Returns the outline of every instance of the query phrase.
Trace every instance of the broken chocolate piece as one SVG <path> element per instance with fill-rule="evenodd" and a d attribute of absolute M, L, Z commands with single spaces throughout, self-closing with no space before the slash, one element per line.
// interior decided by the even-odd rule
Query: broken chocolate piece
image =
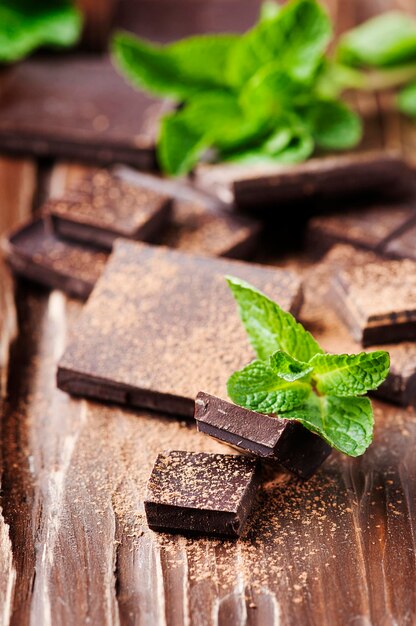
<path fill-rule="evenodd" d="M 263 290 L 286 310 L 298 312 L 302 297 L 300 280 L 294 272 L 217 258 L 199 257 L 162 247 L 120 239 L 114 243 L 114 250 L 104 272 L 80 317 L 76 333 L 58 367 L 58 386 L 69 393 L 116 401 L 130 405 L 148 407 L 192 417 L 195 397 L 202 385 L 213 395 L 225 394 L 227 380 L 231 372 L 244 366 L 253 356 L 224 276 L 231 274 L 248 281 Z"/>
<path fill-rule="evenodd" d="M 256 456 L 276 462 L 303 479 L 309 478 L 328 456 L 331 451 L 331 447 L 319 437 L 294 420 L 286 420 L 278 417 L 260 414 L 243 408 L 203 392 L 199 392 L 195 401 L 195 418 L 198 430 L 228 444 L 251 453 Z"/>
<path fill-rule="evenodd" d="M 87 177 L 70 190 L 60 199 L 49 201 L 44 210 L 51 215 L 55 231 L 60 237 L 101 247 L 110 251 L 115 238 L 120 236 L 138 240 L 147 240 L 155 235 L 167 221 L 171 212 L 171 200 L 166 196 L 144 187 L 131 184 L 120 179 L 104 170 L 99 170 Z"/>
<path fill-rule="evenodd" d="M 308 246 L 315 255 L 325 253 L 333 244 L 346 243 L 366 249 L 378 252 L 384 251 L 388 241 L 416 220 L 416 205 L 410 204 L 396 204 L 387 205 L 373 205 L 346 212 L 319 216 L 312 218 L 309 223 L 307 232 Z"/>
<path fill-rule="evenodd" d="M 188 252 L 241 259 L 250 257 L 256 247 L 260 231 L 260 224 L 251 219 L 229 213 L 211 210 L 199 202 L 175 201 L 173 209 L 173 217 L 172 222 L 157 239 L 157 243 L 182 250 Z"/>
<path fill-rule="evenodd" d="M 15 153 L 93 161 L 99 163 L 125 162 L 147 170 L 155 166 L 154 146 L 159 116 L 166 106 L 133 89 L 118 73 L 108 58 L 53 56 L 25 60 L 11 69 L 0 98 L 0 148 Z"/>
<path fill-rule="evenodd" d="M 80 244 L 72 244 L 59 240 L 53 232 L 50 224 L 45 220 L 36 220 L 25 225 L 12 233 L 4 243 L 5 252 L 8 263 L 16 274 L 52 289 L 60 289 L 69 295 L 83 299 L 87 298 L 91 292 L 96 281 L 102 272 L 108 257 L 107 253 L 94 250 Z"/>
<path fill-rule="evenodd" d="M 259 467 L 256 460 L 243 456 L 186 452 L 182 451 L 172 451 L 158 455 L 148 483 L 144 504 L 148 524 L 151 529 L 163 532 L 174 532 L 215 535 L 236 538 L 241 534 L 253 505 L 259 484 Z"/>
<path fill-rule="evenodd" d="M 292 165 L 245 166 L 228 164 L 210 165 L 199 165 L 196 170 L 196 184 L 201 188 L 216 194 L 224 202 L 234 202 L 237 206 L 249 209 L 253 207 L 268 206 L 275 208 L 277 202 L 289 202 L 305 198 L 317 198 L 338 196 L 395 184 L 400 182 L 409 175 L 409 171 L 399 153 L 374 150 L 311 159 L 303 163 Z"/>
<path fill-rule="evenodd" d="M 353 337 L 365 346 L 377 344 L 392 343 L 416 339 L 416 263 L 409 260 L 400 261 L 383 261 L 379 263 L 370 263 L 363 266 L 355 266 L 337 271 L 332 281 L 332 302 L 338 314 L 344 322 L 348 326 Z"/>

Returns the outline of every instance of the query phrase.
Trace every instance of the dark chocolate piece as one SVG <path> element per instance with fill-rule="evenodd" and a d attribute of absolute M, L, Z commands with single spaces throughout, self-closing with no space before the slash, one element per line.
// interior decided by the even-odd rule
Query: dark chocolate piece
<path fill-rule="evenodd" d="M 338 313 L 349 328 L 354 338 L 365 346 L 379 344 L 396 342 L 416 339 L 416 263 L 409 260 L 400 261 L 384 261 L 377 263 L 370 263 L 363 266 L 354 266 L 336 271 L 332 281 L 332 296 L 334 305 Z"/>
<path fill-rule="evenodd" d="M 390 239 L 383 248 L 383 253 L 387 256 L 397 258 L 408 258 L 416 261 L 416 223 L 412 223 L 398 234 Z"/>
<path fill-rule="evenodd" d="M 163 532 L 176 532 L 220 536 L 236 538 L 240 536 L 254 503 L 259 483 L 259 467 L 256 460 L 243 456 L 186 452 L 182 451 L 172 451 L 158 455 L 148 483 L 144 504 L 148 524 L 151 529 Z"/>
<path fill-rule="evenodd" d="M 39 219 L 25 225 L 12 233 L 4 243 L 7 261 L 15 273 L 23 277 L 53 289 L 60 289 L 69 295 L 83 299 L 87 298 L 91 292 L 96 281 L 102 272 L 108 257 L 107 253 L 94 250 L 80 244 L 72 244 L 57 239 L 48 221 Z"/>
<path fill-rule="evenodd" d="M 157 239 L 157 243 L 192 253 L 243 259 L 250 257 L 255 250 L 257 245 L 260 231 L 260 224 L 248 218 L 223 212 L 210 210 L 201 203 L 196 202 L 176 201 L 173 208 L 173 217 L 172 222 Z"/>
<path fill-rule="evenodd" d="M 158 409 L 192 417 L 195 397 L 202 385 L 208 392 L 218 396 L 225 395 L 227 380 L 231 372 L 242 367 L 254 357 L 240 321 L 234 300 L 224 278 L 228 273 L 246 280 L 263 290 L 284 308 L 295 313 L 299 310 L 302 297 L 300 280 L 294 272 L 217 258 L 199 257 L 162 247 L 119 239 L 114 243 L 114 250 L 104 272 L 78 321 L 77 332 L 61 360 L 58 370 L 58 386 L 72 394 L 85 395 L 132 405 Z"/>
<path fill-rule="evenodd" d="M 384 349 L 390 353 L 390 370 L 386 380 L 377 390 L 371 392 L 371 395 L 405 406 L 416 403 L 416 342 L 402 342 L 397 344 L 373 345 L 370 350 Z M 315 267 L 315 272 L 309 276 L 308 288 L 312 289 L 315 296 L 321 290 L 325 291 L 332 275 L 339 269 L 356 265 L 361 266 L 382 260 L 373 253 L 361 250 L 345 245 L 338 245 L 333 247 L 320 264 Z M 362 350 L 362 346 L 355 342 L 346 328 L 337 315 L 326 305 L 315 312 L 319 323 L 318 340 L 325 349 L 331 352 L 357 353 Z M 329 292 L 329 298 L 332 308 L 336 309 L 337 302 Z"/>
<path fill-rule="evenodd" d="M 197 396 L 195 402 L 195 417 L 198 430 L 235 447 L 246 451 L 256 456 L 276 462 L 303 479 L 309 478 L 329 455 L 332 448 L 318 436 L 309 431 L 299 423 L 293 420 L 286 420 L 278 417 L 260 414 L 243 408 L 201 391 Z"/>
<path fill-rule="evenodd" d="M 196 171 L 196 183 L 200 188 L 215 192 L 224 202 L 234 202 L 238 207 L 249 208 L 261 206 L 269 206 L 275 208 L 277 202 L 290 202 L 305 198 L 313 198 L 329 197 L 355 193 L 380 187 L 389 186 L 399 183 L 410 174 L 408 168 L 399 154 L 379 150 L 374 151 L 351 153 L 310 159 L 304 163 L 291 166 L 275 165 L 266 166 L 210 165 L 199 166 Z"/>
<path fill-rule="evenodd" d="M 120 236 L 138 240 L 147 240 L 153 237 L 167 221 L 171 212 L 171 200 L 166 196 L 144 187 L 131 184 L 116 177 L 104 170 L 98 170 L 81 181 L 67 192 L 62 198 L 49 201 L 44 210 L 51 215 L 55 231 L 59 237 L 90 244 L 110 250 L 115 238 Z"/>
<path fill-rule="evenodd" d="M 386 244 L 398 233 L 416 220 L 416 204 L 403 204 L 379 205 L 373 205 L 346 212 L 319 216 L 312 218 L 309 223 L 307 232 L 308 246 L 314 254 L 324 254 L 333 244 L 345 243 L 377 252 L 383 252 L 386 248 Z"/>
<path fill-rule="evenodd" d="M 146 169 L 155 167 L 154 144 L 159 116 L 165 105 L 132 88 L 115 69 L 108 58 L 99 58 L 72 56 L 50 56 L 25 61 L 11 69 L 0 98 L 0 149 L 17 153 L 94 161 L 100 163 L 124 162 Z"/>

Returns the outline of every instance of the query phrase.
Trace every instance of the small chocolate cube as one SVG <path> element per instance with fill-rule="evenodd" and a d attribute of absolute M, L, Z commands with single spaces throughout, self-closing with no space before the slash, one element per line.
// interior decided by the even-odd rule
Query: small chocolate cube
<path fill-rule="evenodd" d="M 338 270 L 335 274 L 332 281 L 332 296 L 331 301 L 338 314 L 350 330 L 352 336 L 364 346 L 377 344 L 394 343 L 407 340 L 416 341 L 416 263 L 409 260 L 385 261 L 370 263 L 360 266 L 353 266 Z"/>
<path fill-rule="evenodd" d="M 199 392 L 195 401 L 195 417 L 197 424 L 197 429 L 219 440 L 264 459 L 278 463 L 299 477 L 305 479 L 309 478 L 329 455 L 331 451 L 331 447 L 317 435 L 311 432 L 299 423 L 293 420 L 288 420 L 273 416 L 260 414 L 243 408 L 203 392 Z"/>
<path fill-rule="evenodd" d="M 46 204 L 45 210 L 51 215 L 55 230 L 58 236 L 79 242 L 90 244 L 111 250 L 115 237 L 123 237 L 136 240 L 147 240 L 153 237 L 168 220 L 171 212 L 171 199 L 165 195 L 146 187 L 125 181 L 105 170 L 98 170 L 81 181 L 60 199 L 52 200 Z"/>
<path fill-rule="evenodd" d="M 256 460 L 243 456 L 186 452 L 182 451 L 171 451 L 159 454 L 154 465 L 148 484 L 147 493 L 144 504 L 149 527 L 155 531 L 216 535 L 234 538 L 240 536 L 253 505 L 259 484 L 259 466 Z"/>

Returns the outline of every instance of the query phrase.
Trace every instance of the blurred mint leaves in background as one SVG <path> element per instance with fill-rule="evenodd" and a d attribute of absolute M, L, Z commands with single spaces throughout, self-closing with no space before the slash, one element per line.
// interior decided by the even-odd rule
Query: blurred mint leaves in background
<path fill-rule="evenodd" d="M 82 18 L 80 12 L 74 7 L 73 3 L 67 0 L 0 0 L 0 64 L 9 63 L 21 60 L 40 47 L 46 46 L 59 47 L 69 47 L 75 44 L 80 37 L 82 26 Z"/>
<path fill-rule="evenodd" d="M 264 4 L 257 24 L 243 35 L 218 34 L 191 37 L 168 45 L 155 45 L 127 33 L 117 33 L 113 40 L 112 49 L 115 63 L 133 85 L 157 96 L 171 99 L 180 106 L 162 120 L 158 144 L 158 156 L 161 167 L 168 174 L 177 175 L 189 172 L 201 158 L 242 163 L 294 163 L 306 160 L 317 150 L 347 150 L 359 144 L 362 133 L 361 119 L 339 98 L 345 89 L 380 89 L 406 83 L 416 77 L 416 22 L 401 12 L 389 13 L 373 19 L 343 35 L 332 57 L 326 53 L 332 37 L 332 26 L 328 15 L 317 0 L 291 0 L 282 6 L 270 1 Z M 416 86 L 411 85 L 399 97 L 399 107 L 411 115 L 416 109 Z"/>
<path fill-rule="evenodd" d="M 363 454 L 371 442 L 373 435 L 373 412 L 370 400 L 363 396 L 370 390 L 376 389 L 385 379 L 389 371 L 390 361 L 389 354 L 384 351 L 364 352 L 350 355 L 325 353 L 310 333 L 289 313 L 281 309 L 279 305 L 243 280 L 229 276 L 227 282 L 238 305 L 240 316 L 257 358 L 242 369 L 232 374 L 227 383 L 228 394 L 233 402 L 250 410 L 298 421 L 343 453 L 354 457 Z"/>

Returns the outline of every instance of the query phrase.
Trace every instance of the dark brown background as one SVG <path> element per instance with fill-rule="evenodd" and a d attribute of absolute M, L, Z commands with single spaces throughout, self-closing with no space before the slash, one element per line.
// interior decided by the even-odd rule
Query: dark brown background
<path fill-rule="evenodd" d="M 403 410 L 377 402 L 375 442 L 363 458 L 351 460 L 334 453 L 313 479 L 303 484 L 283 474 L 267 482 L 246 538 L 236 543 L 158 535 L 146 529 L 142 503 L 145 483 L 157 452 L 165 448 L 218 451 L 227 449 L 209 440 L 182 421 L 140 411 L 134 412 L 70 398 L 55 388 L 56 364 L 81 305 L 57 292 L 48 293 L 20 283 L 16 292 L 19 332 L 10 354 L 9 393 L 1 411 L 0 626 L 52 625 L 229 626 L 346 626 L 404 626 L 416 623 L 415 559 L 416 415 L 414 409 Z M 27 218 L 49 192 L 59 193 L 83 168 L 57 163 L 49 170 L 30 160 L 0 159 L 0 231 Z M 140 32 L 165 39 L 215 22 L 216 11 L 228 7 L 238 17 L 242 3 L 232 0 L 206 2 L 202 0 L 122 2 L 118 20 L 130 27 L 129 6 L 134 5 Z M 13 286 L 1 265 L 0 300 L 0 352 L 3 393 L 6 388 L 6 356 L 14 328 Z M 391 8 L 393 1 L 340 0 L 329 7 L 343 29 L 375 12 Z M 330 331 L 332 315 L 321 308 L 313 282 L 301 316 L 330 349 L 337 341 Z M 188 6 L 193 19 L 174 25 L 169 16 L 176 13 L 179 4 Z M 402 143 L 396 122 L 384 119 L 387 140 Z M 411 10 L 414 1 L 397 0 L 397 6 Z M 304 274 L 315 271 L 303 266 Z"/>

